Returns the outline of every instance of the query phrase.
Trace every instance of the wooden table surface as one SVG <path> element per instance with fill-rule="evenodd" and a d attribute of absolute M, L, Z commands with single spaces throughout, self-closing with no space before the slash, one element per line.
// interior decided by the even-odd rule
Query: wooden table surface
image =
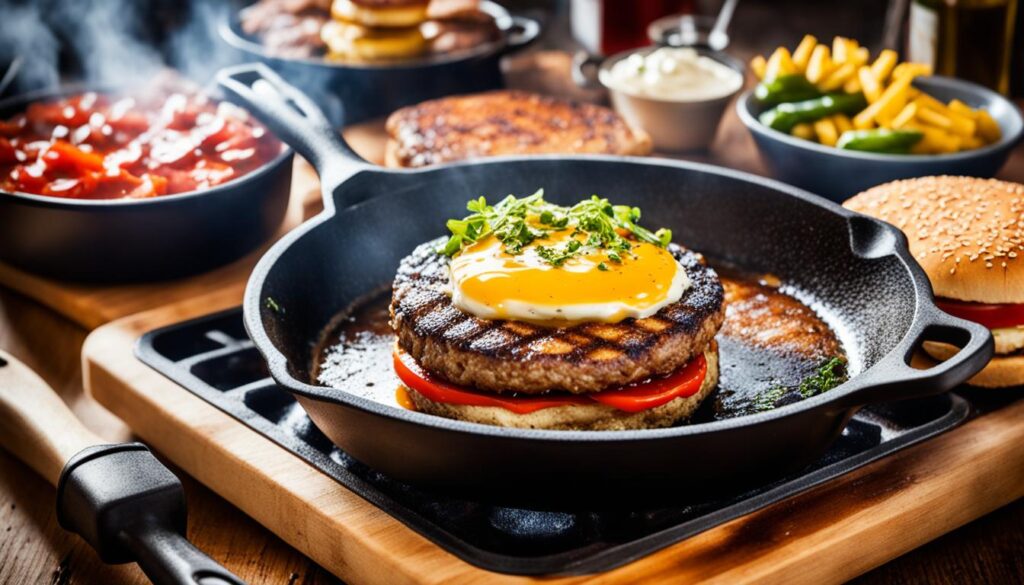
<path fill-rule="evenodd" d="M 104 566 L 86 544 L 58 527 L 54 511 L 55 490 L 7 453 L 0 450 L 0 585 L 148 583 L 135 565 Z M 860 583 L 1019 583 L 1024 576 L 1024 501 L 1017 501 L 858 578 Z M 99 434 L 112 441 L 129 439 L 129 429 L 82 393 L 79 353 L 87 331 L 42 306 L 5 289 L 0 289 L 0 347 L 26 362 L 59 392 L 81 419 Z M 194 480 L 183 476 L 189 507 L 189 539 L 250 583 L 299 584 L 337 583 L 335 578 Z M 764 170 L 750 148 L 749 137 L 730 111 L 711 153 L 693 158 L 757 172 Z M 1000 176 L 1024 183 L 1024 147 L 1019 147 Z"/>

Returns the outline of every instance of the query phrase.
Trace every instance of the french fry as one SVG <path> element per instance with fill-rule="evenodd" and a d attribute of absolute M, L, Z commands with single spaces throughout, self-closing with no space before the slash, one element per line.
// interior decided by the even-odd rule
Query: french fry
<path fill-rule="evenodd" d="M 793 62 L 789 50 L 783 47 L 778 47 L 769 58 L 765 69 L 764 80 L 769 81 L 773 80 L 782 75 L 784 75 L 796 73 L 796 68 Z"/>
<path fill-rule="evenodd" d="M 792 61 L 799 72 L 805 72 L 807 68 L 812 52 L 818 43 L 816 38 L 810 34 L 804 36 L 792 55 Z"/>
<path fill-rule="evenodd" d="M 978 116 L 978 112 L 970 107 L 966 104 L 958 99 L 953 99 L 947 106 L 950 111 L 975 120 Z"/>
<path fill-rule="evenodd" d="M 920 107 L 933 110 L 945 116 L 948 115 L 949 110 L 948 110 L 947 106 L 940 101 L 929 95 L 924 93 L 921 93 L 914 98 L 914 101 L 918 103 Z"/>
<path fill-rule="evenodd" d="M 952 126 L 952 121 L 949 117 L 930 108 L 919 108 L 917 115 L 917 117 L 921 122 L 932 125 L 945 130 L 951 130 Z M 913 103 L 920 103 L 918 100 Z"/>
<path fill-rule="evenodd" d="M 897 53 L 891 49 L 887 49 L 882 51 L 871 66 L 872 72 L 880 84 L 885 82 L 896 64 L 897 60 Z"/>
<path fill-rule="evenodd" d="M 980 137 L 987 143 L 993 143 L 997 141 L 1001 138 L 1001 130 L 998 124 L 984 108 L 977 111 L 977 131 Z"/>
<path fill-rule="evenodd" d="M 801 123 L 794 126 L 791 131 L 791 135 L 807 140 L 815 140 L 815 131 L 813 126 L 809 123 Z"/>
<path fill-rule="evenodd" d="M 853 75 L 843 84 L 843 91 L 846 93 L 857 93 L 862 91 L 861 83 L 857 75 Z"/>
<path fill-rule="evenodd" d="M 913 77 L 905 76 L 896 79 L 887 87 L 878 100 L 871 104 L 854 117 L 854 126 L 858 129 L 870 129 L 874 121 L 880 114 L 883 119 L 893 119 L 905 105 L 907 101 L 907 93 Z"/>
<path fill-rule="evenodd" d="M 837 114 L 832 117 L 838 134 L 840 135 L 844 132 L 854 129 L 852 122 L 848 116 L 844 114 Z"/>
<path fill-rule="evenodd" d="M 753 58 L 750 63 L 751 68 L 754 73 L 758 79 L 764 79 L 767 64 L 766 60 L 763 56 L 759 55 Z"/>
<path fill-rule="evenodd" d="M 806 78 L 812 83 L 816 84 L 826 77 L 833 67 L 830 55 L 830 51 L 827 46 L 820 44 L 813 49 L 806 71 Z"/>
<path fill-rule="evenodd" d="M 843 37 L 837 36 L 833 38 L 832 51 L 832 58 L 835 63 L 840 65 L 846 63 L 848 59 L 848 48 L 847 39 Z"/>
<path fill-rule="evenodd" d="M 905 76 L 915 77 L 918 76 L 931 75 L 932 69 L 930 65 L 918 63 L 905 62 L 898 65 L 892 70 L 892 78 L 895 79 Z"/>
<path fill-rule="evenodd" d="M 819 89 L 826 92 L 833 91 L 841 87 L 856 74 L 856 66 L 851 63 L 843 63 L 818 84 Z"/>
<path fill-rule="evenodd" d="M 867 47 L 857 47 L 851 60 L 852 61 L 859 66 L 866 64 L 870 58 L 870 53 Z"/>
<path fill-rule="evenodd" d="M 838 134 L 836 125 L 831 118 L 823 118 L 813 123 L 814 130 L 820 143 L 827 146 L 835 146 L 838 140 Z"/>
<path fill-rule="evenodd" d="M 861 89 L 869 103 L 873 103 L 878 100 L 882 93 L 882 89 L 877 79 L 869 66 L 864 65 L 858 69 L 858 78 L 860 82 Z"/>
<path fill-rule="evenodd" d="M 918 106 L 916 102 L 912 102 L 907 104 L 891 122 L 891 128 L 902 129 L 914 119 L 918 110 Z"/>
<path fill-rule="evenodd" d="M 973 149 L 980 148 L 986 144 L 980 137 L 976 136 L 970 136 L 968 137 L 964 137 L 961 147 L 966 150 L 967 149 Z"/>
<path fill-rule="evenodd" d="M 952 123 L 951 127 L 951 131 L 965 139 L 975 137 L 977 130 L 977 122 L 973 119 L 957 114 L 951 114 L 949 117 Z"/>

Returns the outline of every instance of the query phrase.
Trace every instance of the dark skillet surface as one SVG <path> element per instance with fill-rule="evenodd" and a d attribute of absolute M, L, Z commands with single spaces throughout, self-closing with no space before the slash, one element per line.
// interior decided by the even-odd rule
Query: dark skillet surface
<path fill-rule="evenodd" d="M 992 341 L 977 328 L 946 319 L 938 326 L 963 345 L 971 337 L 970 359 L 925 376 L 903 364 L 921 328 L 940 319 L 929 305 L 927 280 L 899 246 L 902 236 L 893 228 L 772 182 L 712 167 L 665 161 L 599 157 L 577 158 L 539 157 L 530 159 L 499 159 L 414 172 L 362 171 L 341 182 L 326 213 L 287 236 L 264 257 L 253 273 L 245 300 L 246 326 L 279 383 L 290 389 L 316 424 L 334 443 L 360 461 L 398 480 L 455 493 L 537 505 L 609 501 L 610 494 L 656 498 L 731 490 L 800 469 L 823 453 L 859 405 L 874 401 L 938 393 L 954 386 L 981 366 Z M 714 259 L 754 272 L 772 273 L 795 286 L 837 333 L 849 357 L 854 378 L 833 391 L 766 412 L 706 423 L 637 431 L 545 431 L 501 428 L 456 421 L 385 406 L 350 393 L 309 383 L 317 339 L 332 317 L 356 300 L 390 282 L 401 259 L 422 242 L 435 237 L 446 219 L 464 214 L 466 200 L 484 194 L 494 197 L 532 192 L 542 185 L 553 202 L 568 205 L 592 193 L 643 209 L 647 223 L 673 228 L 675 240 Z M 926 304 L 919 323 L 914 323 L 919 298 Z M 885 359 L 885 367 L 861 372 Z M 328 177 L 341 169 L 323 168 Z"/>

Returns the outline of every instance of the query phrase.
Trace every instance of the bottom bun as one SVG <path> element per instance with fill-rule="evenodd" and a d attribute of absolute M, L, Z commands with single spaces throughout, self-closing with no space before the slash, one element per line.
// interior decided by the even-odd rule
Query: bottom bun
<path fill-rule="evenodd" d="M 518 414 L 500 407 L 449 404 L 433 401 L 409 388 L 408 393 L 418 411 L 443 417 L 465 421 L 506 427 L 560 430 L 624 430 L 658 428 L 670 426 L 690 416 L 717 385 L 719 374 L 717 349 L 707 349 L 704 354 L 707 364 L 707 370 L 704 381 L 697 393 L 690 396 L 677 398 L 663 405 L 636 413 L 625 412 L 604 404 L 571 405 L 546 408 L 526 414 Z"/>
<path fill-rule="evenodd" d="M 1003 388 L 1024 385 L 1024 354 L 1015 354 L 1011 355 L 996 355 L 983 370 L 967 381 L 969 385 L 987 388 Z M 926 341 L 922 345 L 925 352 L 935 359 L 941 361 L 948 359 L 957 353 L 959 349 L 953 345 L 937 342 Z"/>

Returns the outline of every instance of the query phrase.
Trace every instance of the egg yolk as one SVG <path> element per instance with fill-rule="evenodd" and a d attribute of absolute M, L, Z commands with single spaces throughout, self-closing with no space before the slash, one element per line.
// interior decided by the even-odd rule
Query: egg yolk
<path fill-rule="evenodd" d="M 482 318 L 536 321 L 591 321 L 614 322 L 630 317 L 639 318 L 649 317 L 666 305 L 678 300 L 690 283 L 683 268 L 666 249 L 645 242 L 635 243 L 629 251 L 621 253 L 622 262 L 610 261 L 607 250 L 595 249 L 573 256 L 556 268 L 537 253 L 538 246 L 563 246 L 571 237 L 584 241 L 586 236 L 572 234 L 572 230 L 562 230 L 532 243 L 515 256 L 507 253 L 499 240 L 492 234 L 466 247 L 452 259 L 450 266 L 453 303 L 462 310 Z"/>

